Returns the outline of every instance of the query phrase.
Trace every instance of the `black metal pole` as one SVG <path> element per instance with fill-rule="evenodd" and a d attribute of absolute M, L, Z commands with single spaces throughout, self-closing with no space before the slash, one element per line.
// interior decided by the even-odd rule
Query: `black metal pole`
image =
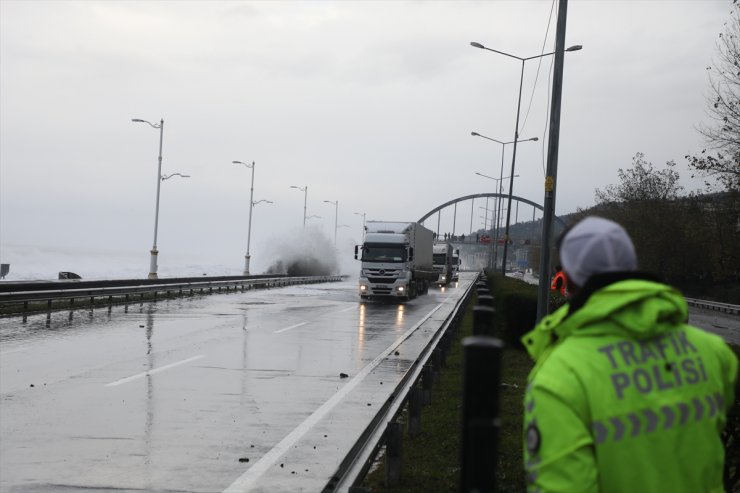
<path fill-rule="evenodd" d="M 557 24 L 552 96 L 549 129 L 548 154 L 543 207 L 543 214 L 542 237 L 539 273 L 537 321 L 541 320 L 547 313 L 548 309 L 550 278 L 550 258 L 552 239 L 552 226 L 555 208 L 556 188 L 559 142 L 564 60 L 565 40 L 567 12 L 567 0 L 559 0 L 559 7 Z"/>
<path fill-rule="evenodd" d="M 500 425 L 498 417 L 499 409 L 499 399 L 501 356 L 504 344 L 500 339 L 484 336 L 467 337 L 463 342 L 464 354 L 464 387 L 462 411 L 461 462 L 461 474 L 460 491 L 464 493 L 493 493 L 495 489 L 498 432 Z"/>

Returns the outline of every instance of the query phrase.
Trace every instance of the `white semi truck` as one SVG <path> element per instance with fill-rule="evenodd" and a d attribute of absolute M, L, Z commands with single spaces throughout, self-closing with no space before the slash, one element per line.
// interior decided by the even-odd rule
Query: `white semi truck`
<path fill-rule="evenodd" d="M 409 300 L 427 292 L 430 283 L 436 280 L 438 276 L 433 269 L 432 255 L 433 233 L 420 224 L 413 222 L 368 221 L 363 245 L 355 247 L 355 259 L 361 260 L 361 270 L 359 278 L 359 294 L 362 299 L 379 298 L 391 298 L 403 300 Z"/>
<path fill-rule="evenodd" d="M 453 273 L 452 261 L 453 249 L 451 244 L 445 241 L 446 242 L 438 242 L 433 245 L 433 267 L 437 275 L 436 284 L 443 286 L 447 286 L 452 281 Z"/>
<path fill-rule="evenodd" d="M 461 262 L 460 255 L 459 256 L 460 249 L 454 249 L 452 255 L 452 281 L 459 281 L 459 270 Z"/>

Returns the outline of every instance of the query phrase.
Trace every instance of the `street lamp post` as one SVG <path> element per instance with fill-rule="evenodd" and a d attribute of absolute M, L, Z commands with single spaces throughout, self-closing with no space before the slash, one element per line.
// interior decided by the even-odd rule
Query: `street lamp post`
<path fill-rule="evenodd" d="M 248 228 L 247 247 L 245 257 L 245 262 L 244 266 L 243 275 L 249 275 L 250 263 L 250 241 L 251 233 L 252 211 L 254 203 L 253 201 L 254 181 L 255 162 L 254 161 L 250 164 L 244 162 L 238 161 L 232 161 L 233 164 L 241 164 L 250 169 L 251 169 L 250 199 L 250 203 L 248 223 Z"/>
<path fill-rule="evenodd" d="M 500 51 L 489 48 L 477 42 L 470 42 L 471 46 L 503 55 L 521 61 L 521 70 L 520 81 L 514 137 L 513 144 L 513 150 L 511 172 L 512 177 L 515 173 L 515 166 L 518 136 L 521 101 L 525 61 L 540 58 L 554 54 L 555 52 L 548 53 L 524 58 Z M 502 274 L 505 275 L 506 271 L 506 266 L 511 210 L 511 206 L 513 191 L 513 178 L 509 185 L 509 189 L 507 211 L 507 216 L 504 240 L 504 247 L 502 259 Z M 583 48 L 581 45 L 574 45 L 564 51 L 577 51 Z"/>
<path fill-rule="evenodd" d="M 307 216 L 306 217 L 307 203 L 307 194 L 308 186 L 306 185 L 305 187 L 295 186 L 290 186 L 290 188 L 297 189 L 300 191 L 304 192 L 304 208 L 303 223 L 303 227 L 305 228 Z"/>
<path fill-rule="evenodd" d="M 338 214 L 338 200 L 336 201 L 332 201 L 324 200 L 325 203 L 333 204 L 335 207 L 335 218 L 334 243 L 336 249 L 337 242 Z"/>
<path fill-rule="evenodd" d="M 150 252 L 150 267 L 148 277 L 150 279 L 157 279 L 158 260 L 157 239 L 160 193 L 161 182 L 163 181 L 161 173 L 163 133 L 164 122 L 162 117 L 159 124 L 155 124 L 143 119 L 132 119 L 132 122 L 145 123 L 156 129 L 160 130 L 157 179 L 154 233 L 153 246 Z"/>
<path fill-rule="evenodd" d="M 505 151 L 505 145 L 516 143 L 514 141 L 504 142 L 475 132 L 471 132 L 471 136 L 477 136 L 502 145 L 502 151 L 499 184 L 499 196 L 497 199 L 497 205 L 496 240 L 494 250 L 494 267 L 496 263 L 498 251 L 498 232 L 500 228 L 500 214 L 502 209 L 501 204 L 501 198 L 500 196 L 502 191 L 501 187 L 503 178 L 503 174 Z M 525 142 L 530 141 L 535 142 L 539 141 L 537 136 L 532 138 L 520 140 L 519 142 Z M 514 175 L 517 177 L 520 175 Z"/>

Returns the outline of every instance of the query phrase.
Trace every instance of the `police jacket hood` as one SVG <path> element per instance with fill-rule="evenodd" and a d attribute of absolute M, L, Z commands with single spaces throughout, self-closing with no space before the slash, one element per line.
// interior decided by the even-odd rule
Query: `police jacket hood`
<path fill-rule="evenodd" d="M 619 273 L 615 272 L 592 276 L 570 302 L 542 320 L 533 330 L 524 336 L 522 340 L 531 357 L 540 363 L 543 358 L 555 344 L 581 330 L 588 330 L 590 335 L 597 335 L 602 332 L 614 335 L 622 333 L 624 337 L 640 340 L 650 339 L 665 333 L 678 324 L 685 323 L 688 319 L 688 307 L 681 293 L 672 287 L 662 283 L 654 276 L 646 273 L 630 272 Z"/>

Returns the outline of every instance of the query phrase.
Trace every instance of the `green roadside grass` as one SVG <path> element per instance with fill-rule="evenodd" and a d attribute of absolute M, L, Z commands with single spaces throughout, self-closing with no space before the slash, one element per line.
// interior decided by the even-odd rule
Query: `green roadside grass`
<path fill-rule="evenodd" d="M 421 419 L 421 433 L 413 437 L 403 435 L 401 483 L 391 488 L 385 485 L 385 471 L 382 457 L 378 462 L 378 467 L 368 475 L 362 485 L 365 490 L 375 493 L 388 492 L 459 492 L 460 458 L 460 431 L 463 367 L 461 342 L 463 338 L 472 335 L 472 309 L 478 300 L 473 296 L 465 312 L 458 335 L 440 375 L 440 381 L 433 388 L 431 406 L 423 407 Z M 522 406 L 527 377 L 533 362 L 517 342 L 519 336 L 531 328 L 533 319 L 530 314 L 532 297 L 536 301 L 536 288 L 518 280 L 495 275 L 488 279 L 496 304 L 495 335 L 507 342 L 502 357 L 502 384 L 500 390 L 500 416 L 499 453 L 496 472 L 498 492 L 526 492 L 524 479 L 522 453 Z M 723 437 L 726 453 L 725 490 L 740 493 L 740 388 L 739 384 Z M 740 357 L 740 347 L 732 347 L 736 354 Z M 514 309 L 505 309 L 503 303 Z"/>

